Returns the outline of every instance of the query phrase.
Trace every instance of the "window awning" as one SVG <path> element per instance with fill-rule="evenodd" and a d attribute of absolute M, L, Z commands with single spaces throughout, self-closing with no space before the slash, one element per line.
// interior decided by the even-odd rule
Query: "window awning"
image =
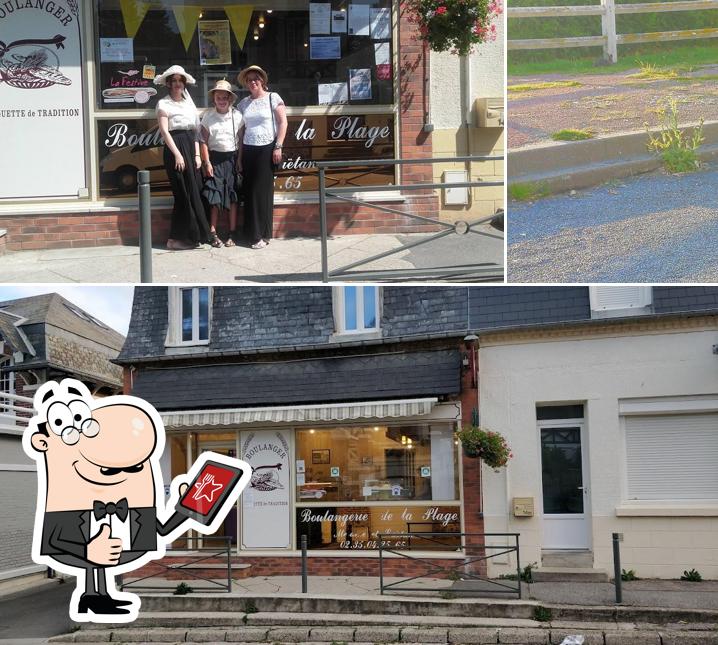
<path fill-rule="evenodd" d="M 429 414 L 438 401 L 438 397 L 428 398 L 329 404 L 225 409 L 178 411 L 161 412 L 161 417 L 167 429 L 204 426 L 230 426 L 246 424 L 272 423 L 322 422 L 367 419 L 382 419 L 421 416 Z"/>

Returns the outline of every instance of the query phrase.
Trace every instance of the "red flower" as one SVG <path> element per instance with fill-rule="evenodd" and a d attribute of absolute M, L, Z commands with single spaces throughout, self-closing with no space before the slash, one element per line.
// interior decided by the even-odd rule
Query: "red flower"
<path fill-rule="evenodd" d="M 446 13 L 447 12 L 447 8 L 444 6 L 440 6 L 436 9 L 436 13 L 440 15 L 442 15 Z"/>

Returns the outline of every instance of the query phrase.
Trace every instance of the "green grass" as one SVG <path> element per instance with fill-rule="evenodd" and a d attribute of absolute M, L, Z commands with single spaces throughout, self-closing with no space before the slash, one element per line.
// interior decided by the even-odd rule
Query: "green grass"
<path fill-rule="evenodd" d="M 590 139 L 595 135 L 589 131 L 585 130 L 567 129 L 563 129 L 551 135 L 551 138 L 556 141 L 576 141 Z"/>
<path fill-rule="evenodd" d="M 582 83 L 575 81 L 554 81 L 552 82 L 545 82 L 527 83 L 511 85 L 507 86 L 507 90 L 510 92 L 520 92 L 545 89 L 553 89 L 563 87 L 573 87 L 582 86 Z"/>
<path fill-rule="evenodd" d="M 547 185 L 543 183 L 531 182 L 522 183 L 522 181 L 508 185 L 508 191 L 510 198 L 516 201 L 531 201 L 548 196 L 550 192 Z"/>
<path fill-rule="evenodd" d="M 508 77 L 549 73 L 574 74 L 607 74 L 640 68 L 642 64 L 666 70 L 675 69 L 679 71 L 717 63 L 715 47 L 695 43 L 701 41 L 690 41 L 686 43 L 671 43 L 671 51 L 654 51 L 649 45 L 640 50 L 637 45 L 632 52 L 625 51 L 629 47 L 619 47 L 619 61 L 614 65 L 606 65 L 597 60 L 600 56 L 600 51 L 589 48 L 585 49 L 575 58 L 560 58 L 563 54 L 561 50 L 550 50 L 554 55 L 553 59 L 529 61 L 512 60 L 513 51 L 508 54 Z"/>

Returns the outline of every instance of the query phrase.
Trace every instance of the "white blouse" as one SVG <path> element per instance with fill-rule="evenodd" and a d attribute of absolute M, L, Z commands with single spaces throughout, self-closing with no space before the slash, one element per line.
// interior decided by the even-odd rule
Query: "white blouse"
<path fill-rule="evenodd" d="M 196 130 L 199 122 L 197 110 L 193 103 L 184 99 L 180 101 L 174 101 L 169 96 L 159 100 L 156 107 L 156 115 L 165 114 L 168 118 L 168 130 Z"/>
<path fill-rule="evenodd" d="M 285 104 L 279 94 L 267 92 L 263 97 L 254 99 L 250 96 L 241 100 L 238 107 L 244 119 L 245 131 L 243 141 L 245 145 L 261 146 L 271 144 L 276 137 L 276 114 L 273 121 L 272 109 L 276 110 L 279 105 Z M 271 96 L 271 110 L 270 107 L 270 95 Z"/>
<path fill-rule="evenodd" d="M 243 120 L 242 114 L 232 107 L 224 114 L 219 113 L 216 109 L 211 109 L 206 112 L 202 118 L 201 125 L 208 134 L 207 144 L 210 150 L 222 152 L 228 152 L 237 150 L 237 135 Z"/>

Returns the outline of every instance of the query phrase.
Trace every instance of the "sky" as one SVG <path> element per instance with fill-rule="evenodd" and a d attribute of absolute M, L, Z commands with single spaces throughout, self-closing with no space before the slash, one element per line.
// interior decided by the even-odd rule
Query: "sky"
<path fill-rule="evenodd" d="M 117 331 L 123 335 L 127 334 L 130 318 L 134 287 L 130 286 L 76 286 L 54 285 L 41 285 L 37 286 L 0 287 L 0 302 L 35 295 L 56 292 L 85 311 Z"/>

